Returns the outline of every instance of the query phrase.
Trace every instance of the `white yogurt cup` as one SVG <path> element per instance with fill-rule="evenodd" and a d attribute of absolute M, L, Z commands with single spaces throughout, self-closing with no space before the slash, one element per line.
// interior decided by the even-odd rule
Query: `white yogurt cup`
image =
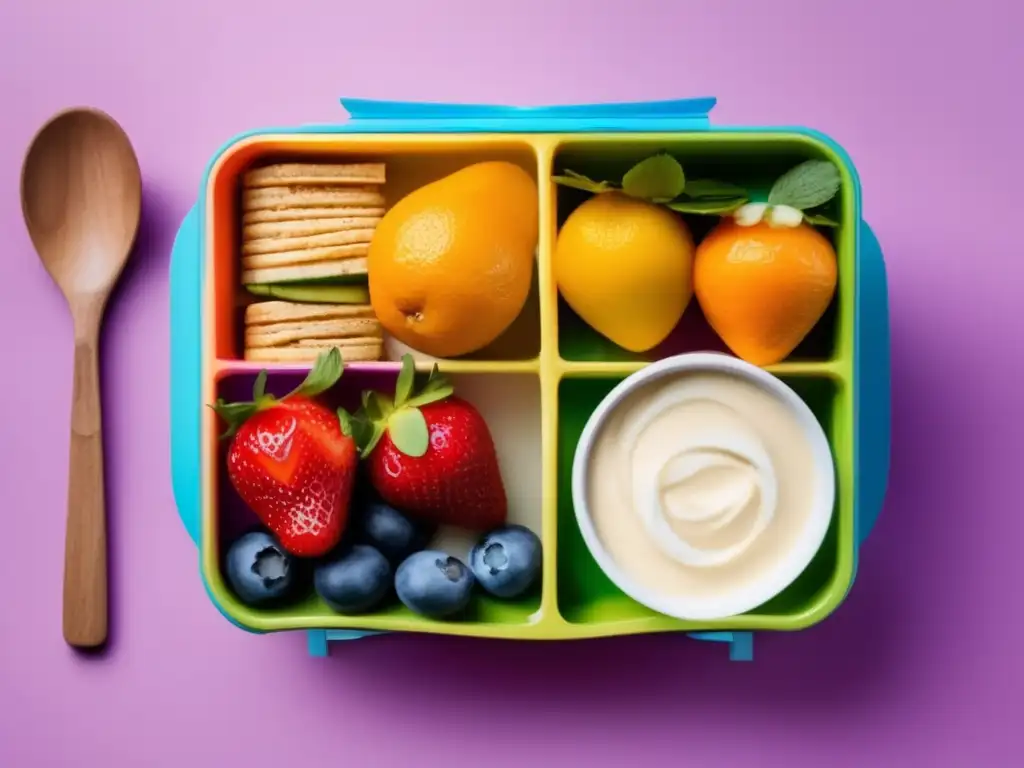
<path fill-rule="evenodd" d="M 820 424 L 804 401 L 783 381 L 759 368 L 734 357 L 716 353 L 690 353 L 667 358 L 647 366 L 620 382 L 602 401 L 588 419 L 577 445 L 572 469 L 572 495 L 577 521 L 588 549 L 606 576 L 629 597 L 659 613 L 686 620 L 705 621 L 722 619 L 749 612 L 781 593 L 804 571 L 822 545 L 834 513 L 835 491 L 835 469 L 830 447 Z M 641 388 L 664 385 L 694 374 L 725 374 L 754 386 L 780 405 L 798 434 L 806 441 L 807 481 L 812 484 L 798 528 L 786 530 L 786 545 L 779 551 L 762 546 L 755 578 L 748 573 L 736 583 L 709 591 L 707 585 L 714 577 L 712 570 L 701 570 L 702 594 L 688 594 L 678 589 L 655 589 L 649 573 L 642 578 L 620 566 L 598 534 L 589 500 L 591 471 L 598 438 L 634 394 Z M 632 516 L 640 530 L 646 526 L 635 506 L 615 513 Z M 648 540 L 654 535 L 647 529 Z M 635 472 L 631 477 L 635 487 Z"/>

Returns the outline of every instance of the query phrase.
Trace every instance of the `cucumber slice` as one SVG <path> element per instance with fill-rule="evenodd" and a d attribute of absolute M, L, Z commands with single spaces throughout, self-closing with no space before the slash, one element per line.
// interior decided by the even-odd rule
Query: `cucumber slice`
<path fill-rule="evenodd" d="M 367 275 L 365 273 L 342 275 L 333 275 L 329 276 L 280 281 L 273 283 L 274 285 L 301 286 L 334 286 L 338 285 L 345 286 L 354 285 L 358 286 L 367 284 Z"/>
<path fill-rule="evenodd" d="M 304 285 L 290 283 L 288 284 L 247 284 L 246 289 L 255 296 L 267 297 L 299 303 L 346 304 L 370 304 L 369 291 L 366 285 L 332 285 L 328 284 Z"/>

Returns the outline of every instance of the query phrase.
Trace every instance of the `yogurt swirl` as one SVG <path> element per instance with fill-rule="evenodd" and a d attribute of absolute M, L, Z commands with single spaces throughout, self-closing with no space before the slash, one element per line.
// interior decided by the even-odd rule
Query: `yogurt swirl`
<path fill-rule="evenodd" d="M 775 517 L 778 500 L 778 482 L 771 456 L 756 430 L 742 416 L 716 396 L 714 385 L 706 380 L 683 378 L 660 390 L 632 414 L 632 418 L 619 435 L 620 466 L 624 474 L 619 483 L 627 503 L 639 517 L 649 537 L 665 555 L 683 565 L 698 568 L 721 566 L 739 557 L 758 539 Z"/>

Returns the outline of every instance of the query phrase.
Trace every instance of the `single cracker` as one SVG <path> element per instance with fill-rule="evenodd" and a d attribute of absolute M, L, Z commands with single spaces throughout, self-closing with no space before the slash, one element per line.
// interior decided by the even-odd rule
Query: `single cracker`
<path fill-rule="evenodd" d="M 327 346 L 288 346 L 245 349 L 244 358 L 249 361 L 286 363 L 299 362 L 314 362 Z M 328 346 L 338 348 L 344 362 L 371 362 L 380 360 L 383 353 L 383 345 L 378 343 L 370 344 L 346 344 L 342 341 Z"/>
<path fill-rule="evenodd" d="M 320 349 L 338 346 L 381 346 L 383 349 L 383 341 L 381 337 L 377 336 L 369 336 L 365 337 L 329 338 L 304 339 L 297 342 L 295 346 L 306 348 L 316 348 Z"/>
<path fill-rule="evenodd" d="M 245 309 L 244 320 L 247 327 L 271 324 L 334 319 L 374 319 L 375 315 L 371 305 L 345 304 L 309 304 L 272 300 L 251 304 Z"/>
<path fill-rule="evenodd" d="M 353 230 L 330 232 L 313 235 L 307 235 L 292 237 L 273 237 L 242 241 L 242 256 L 264 254 L 280 254 L 338 246 L 363 244 L 368 246 L 374 234 L 374 229 Z M 368 247 L 366 252 L 356 252 L 352 255 L 367 255 Z"/>
<path fill-rule="evenodd" d="M 320 262 L 332 262 L 349 259 L 365 259 L 369 252 L 369 243 L 350 244 L 320 247 L 282 253 L 256 254 L 243 256 L 242 261 L 243 270 L 256 270 L 268 268 L 309 265 Z"/>
<path fill-rule="evenodd" d="M 278 209 L 267 209 L 244 212 L 242 218 L 243 227 L 267 223 L 300 222 L 305 223 L 323 219 L 336 219 L 340 217 L 370 217 L 379 220 L 385 213 L 384 205 L 372 206 L 357 204 L 348 204 L 339 206 L 319 207 L 297 207 Z"/>
<path fill-rule="evenodd" d="M 367 259 L 361 257 L 294 265 L 262 268 L 243 269 L 240 282 L 244 285 L 258 283 L 284 283 L 331 278 L 351 278 L 362 277 L 367 274 Z"/>
<path fill-rule="evenodd" d="M 250 170 L 243 177 L 244 186 L 254 188 L 295 185 L 311 185 L 372 184 L 383 185 L 386 179 L 384 163 L 331 164 L 319 163 L 289 163 L 270 165 Z"/>
<path fill-rule="evenodd" d="M 337 319 L 310 321 L 288 324 L 263 325 L 247 328 L 244 337 L 245 347 L 252 348 L 283 346 L 315 339 L 330 339 L 357 338 L 378 339 L 382 342 L 382 329 L 377 319 L 356 318 L 354 319 Z"/>
<path fill-rule="evenodd" d="M 300 219 L 291 221 L 254 223 L 243 226 L 242 235 L 243 242 L 267 239 L 287 239 L 332 233 L 369 230 L 372 234 L 382 217 L 369 217 L 321 218 Z"/>
<path fill-rule="evenodd" d="M 382 194 L 374 188 L 306 186 L 283 187 L 277 186 L 242 190 L 242 207 L 245 212 L 269 209 L 282 209 L 300 207 L 340 207 L 345 206 L 378 207 L 386 205 Z"/>

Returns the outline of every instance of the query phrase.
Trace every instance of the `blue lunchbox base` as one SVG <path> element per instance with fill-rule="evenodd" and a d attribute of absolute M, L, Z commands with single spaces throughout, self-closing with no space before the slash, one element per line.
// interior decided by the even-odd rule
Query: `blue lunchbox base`
<path fill-rule="evenodd" d="M 713 98 L 616 105 L 587 105 L 525 109 L 471 105 L 415 104 L 345 100 L 345 105 L 363 132 L 489 131 L 578 130 L 630 131 L 643 130 L 700 130 L 708 126 L 707 113 L 714 104 Z M 888 480 L 890 444 L 890 348 L 887 278 L 881 246 L 870 227 L 862 221 L 858 240 L 855 347 L 856 432 L 855 474 L 858 482 L 855 521 L 858 546 L 868 537 L 881 511 Z M 186 214 L 175 239 L 170 261 L 171 371 L 171 435 L 172 483 L 178 513 L 190 537 L 198 544 L 200 535 L 201 397 L 202 260 L 199 211 L 194 207 Z M 687 632 L 690 639 L 727 644 L 731 661 L 752 661 L 754 635 L 750 632 Z M 384 633 L 353 630 L 307 630 L 308 650 L 312 656 L 328 656 L 332 645 Z M 305 130 L 344 130 L 342 126 L 307 126 Z"/>

